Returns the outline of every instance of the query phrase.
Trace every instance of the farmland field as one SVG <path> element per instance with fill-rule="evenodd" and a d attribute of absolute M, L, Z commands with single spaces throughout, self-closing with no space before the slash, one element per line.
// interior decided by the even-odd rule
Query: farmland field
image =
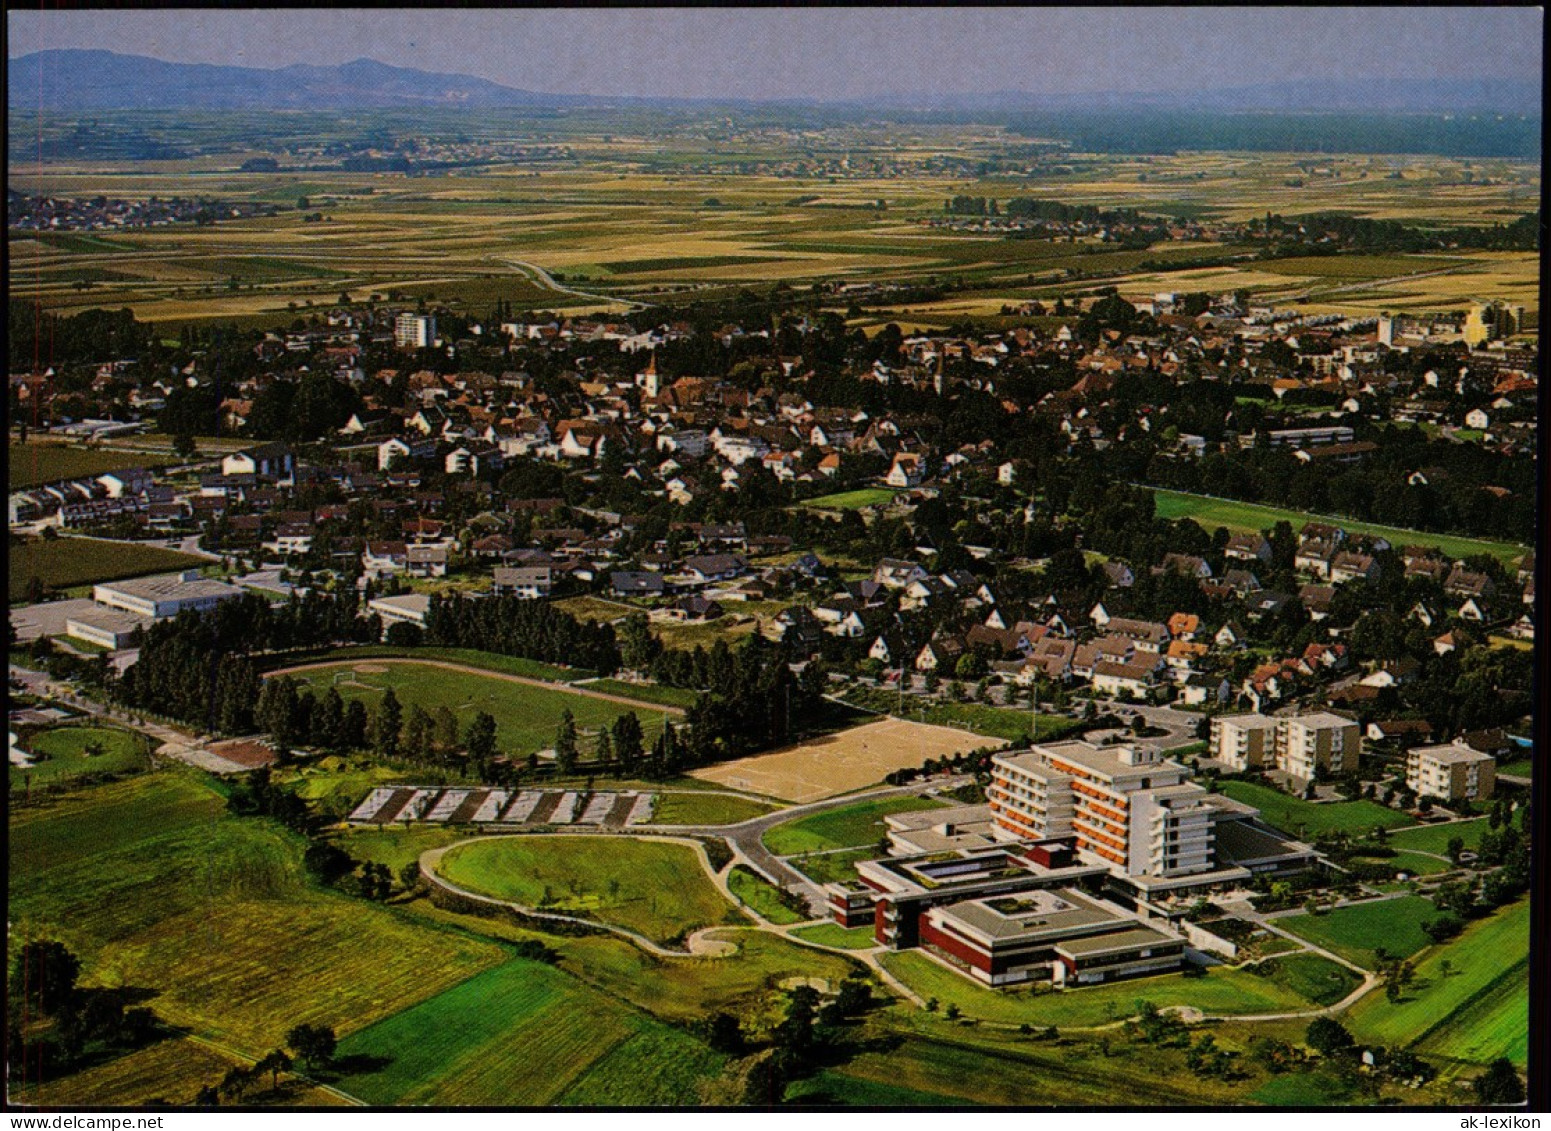
<path fill-rule="evenodd" d="M 918 767 L 926 758 L 973 750 L 987 744 L 983 738 L 952 729 L 886 718 L 780 750 L 691 771 L 691 777 L 798 803 L 831 797 L 878 782 L 891 770 Z"/>
<path fill-rule="evenodd" d="M 1220 787 L 1226 796 L 1258 808 L 1267 823 L 1296 836 L 1312 837 L 1327 831 L 1364 832 L 1380 826 L 1392 830 L 1415 823 L 1413 819 L 1401 812 L 1368 800 L 1316 803 L 1293 797 L 1278 790 L 1252 782 L 1226 781 Z"/>
<path fill-rule="evenodd" d="M 1157 488 L 1148 487 L 1154 497 L 1157 517 L 1167 519 L 1192 518 L 1209 532 L 1219 525 L 1235 532 L 1257 532 L 1270 529 L 1279 521 L 1288 521 L 1296 532 L 1308 522 L 1331 523 L 1348 531 L 1382 537 L 1397 546 L 1412 545 L 1435 546 L 1452 557 L 1460 558 L 1487 552 L 1509 564 L 1526 553 L 1527 546 L 1453 535 L 1431 533 L 1334 516 L 1326 516 Z"/>
<path fill-rule="evenodd" d="M 1276 920 L 1279 927 L 1337 953 L 1361 966 L 1375 968 L 1374 950 L 1381 948 L 1395 956 L 1408 957 L 1428 946 L 1431 940 L 1421 929 L 1421 924 L 1441 917 L 1430 900 L 1414 896 L 1346 906 L 1314 915 L 1300 915 Z"/>
<path fill-rule="evenodd" d="M 1389 1003 L 1381 992 L 1368 995 L 1348 1012 L 1347 1023 L 1358 1038 L 1416 1047 L 1431 1054 L 1480 1063 L 1502 1054 L 1523 1062 L 1527 1049 L 1527 985 L 1530 901 L 1522 900 L 1468 927 L 1462 935 L 1442 946 L 1433 947 L 1416 965 L 1416 982 L 1405 990 L 1399 1003 Z"/>
<path fill-rule="evenodd" d="M 31 938 L 57 938 L 81 957 L 83 983 L 153 990 L 152 1006 L 164 1020 L 255 1057 L 276 1046 L 289 1028 L 298 1023 L 327 1024 L 346 1035 L 502 960 L 501 946 L 406 919 L 390 910 L 310 885 L 301 869 L 303 839 L 265 819 L 227 816 L 220 795 L 198 775 L 182 769 L 145 774 L 110 785 L 91 787 L 13 814 L 10 831 L 10 912 L 13 944 Z"/>
<path fill-rule="evenodd" d="M 784 856 L 844 848 L 875 845 L 885 832 L 884 816 L 896 813 L 941 808 L 944 803 L 925 797 L 904 796 L 863 802 L 817 813 L 772 827 L 763 836 L 764 843 L 771 852 Z"/>
<path fill-rule="evenodd" d="M 704 873 L 692 849 L 681 844 L 632 839 L 567 835 L 490 838 L 472 841 L 450 849 L 440 862 L 439 873 L 451 882 L 470 891 L 555 912 L 577 914 L 632 930 L 663 944 L 697 928 L 725 921 L 732 910 Z"/>
<path fill-rule="evenodd" d="M 76 586 L 145 575 L 197 568 L 208 564 L 208 560 L 158 546 L 134 544 L 71 536 L 51 540 L 33 539 L 20 544 L 12 544 L 9 550 L 9 600 L 14 602 L 26 599 L 29 582 L 35 577 L 43 585 L 56 591 Z"/>
<path fill-rule="evenodd" d="M 1315 1005 L 1295 990 L 1274 979 L 1232 969 L 1213 969 L 1206 977 L 1187 979 L 1178 974 L 1166 974 L 1083 988 L 1036 993 L 990 989 L 977 984 L 919 952 L 905 951 L 885 954 L 882 965 L 923 998 L 936 997 L 943 1006 L 956 1003 L 965 1016 L 998 1023 L 1087 1027 L 1100 1026 L 1135 1014 L 1137 1001 L 1146 1000 L 1158 1007 L 1188 1005 L 1214 1015 L 1252 1014 L 1313 1009 Z"/>
<path fill-rule="evenodd" d="M 569 708 L 580 731 L 595 731 L 633 708 L 627 705 L 554 687 L 539 686 L 472 670 L 458 670 L 412 661 L 361 661 L 353 664 L 335 663 L 285 670 L 321 697 L 332 685 L 347 702 L 360 699 L 373 711 L 390 686 L 406 711 L 416 703 L 430 712 L 443 705 L 450 707 L 463 727 L 480 711 L 486 711 L 496 719 L 498 746 L 503 752 L 525 754 L 552 746 L 562 713 Z M 661 708 L 635 708 L 648 742 L 661 730 Z"/>
<path fill-rule="evenodd" d="M 689 1036 L 641 1016 L 560 971 L 540 963 L 513 959 L 354 1034 L 340 1045 L 340 1056 L 374 1066 L 341 1081 L 346 1090 L 374 1104 L 492 1106 L 562 1103 L 664 1104 L 693 1089 L 696 1078 L 717 1072 L 722 1058 Z"/>
<path fill-rule="evenodd" d="M 37 785 L 55 783 L 86 773 L 115 773 L 149 767 L 150 742 L 138 733 L 117 728 L 90 726 L 54 727 L 32 735 L 25 743 L 25 748 L 36 756 L 45 756 L 29 768 L 10 767 L 11 788 L 19 788 L 24 781 Z M 88 753 L 88 746 L 101 747 L 97 753 Z"/>
<path fill-rule="evenodd" d="M 92 449 L 53 443 L 33 442 L 22 444 L 11 442 L 8 447 L 8 477 L 10 489 L 15 490 L 65 479 L 99 475 L 106 472 L 137 467 L 151 468 L 166 463 L 168 458 L 102 449 Z"/>

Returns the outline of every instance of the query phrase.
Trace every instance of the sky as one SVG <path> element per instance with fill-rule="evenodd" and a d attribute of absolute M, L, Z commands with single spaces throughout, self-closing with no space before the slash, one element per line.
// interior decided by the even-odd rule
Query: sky
<path fill-rule="evenodd" d="M 557 93 L 683 97 L 847 99 L 891 94 L 1025 91 L 1043 94 L 1191 90 L 1305 79 L 1341 80 L 1371 78 L 1540 79 L 1543 12 L 1535 7 L 1403 8 L 1028 8 L 410 9 L 8 10 L 8 53 L 11 58 L 48 48 L 98 48 L 180 62 L 203 62 L 274 68 L 296 63 L 333 64 L 363 57 L 429 71 L 470 74 L 519 88 Z"/>

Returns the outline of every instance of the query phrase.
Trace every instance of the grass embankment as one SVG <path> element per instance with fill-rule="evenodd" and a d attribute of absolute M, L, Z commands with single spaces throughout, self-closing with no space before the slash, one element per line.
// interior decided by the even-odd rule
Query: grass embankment
<path fill-rule="evenodd" d="M 1395 546 L 1407 545 L 1434 546 L 1455 559 L 1488 552 L 1506 562 L 1515 561 L 1526 552 L 1526 546 L 1505 542 L 1414 530 L 1335 516 L 1319 515 L 1282 508 L 1149 487 L 1154 496 L 1156 517 L 1167 519 L 1193 518 L 1209 532 L 1219 525 L 1236 532 L 1258 532 L 1271 529 L 1280 521 L 1289 521 L 1296 533 L 1306 522 L 1331 523 L 1353 534 L 1364 534 L 1384 538 Z"/>
<path fill-rule="evenodd" d="M 728 887 L 736 897 L 769 922 L 784 925 L 802 922 L 805 916 L 786 906 L 779 898 L 779 890 L 747 867 L 739 865 L 732 869 L 728 876 Z"/>
<path fill-rule="evenodd" d="M 73 587 L 153 574 L 199 568 L 209 564 L 208 560 L 158 546 L 116 542 L 82 537 L 69 536 L 53 539 L 32 539 L 11 546 L 9 552 L 9 601 L 26 601 L 29 585 L 34 578 L 47 588 L 58 591 Z"/>
<path fill-rule="evenodd" d="M 483 670 L 549 682 L 569 682 L 593 677 L 597 674 L 587 669 L 565 667 L 530 659 L 471 649 L 432 647 L 403 648 L 384 645 L 356 645 L 351 646 L 273 656 L 265 659 L 274 667 L 285 667 L 299 664 L 354 661 L 369 661 L 374 659 L 435 660 L 461 664 Z"/>
<path fill-rule="evenodd" d="M 739 823 L 771 812 L 775 806 L 757 800 L 725 794 L 693 792 L 659 792 L 657 796 L 654 812 L 649 823 L 656 825 L 726 825 Z"/>
<path fill-rule="evenodd" d="M 454 846 L 442 859 L 438 870 L 447 880 L 470 891 L 535 908 L 589 918 L 636 932 L 664 945 L 697 928 L 740 918 L 705 875 L 693 850 L 685 845 L 625 838 L 570 836 L 501 837 Z"/>
<path fill-rule="evenodd" d="M 1428 1054 L 1481 1064 L 1503 1055 L 1523 1065 L 1527 1058 L 1528 1024 L 1527 974 L 1531 903 L 1524 899 L 1470 925 L 1460 936 L 1444 945 L 1431 947 L 1415 966 L 1415 982 L 1405 989 L 1399 1002 L 1390 1003 L 1382 993 L 1370 993 L 1347 1014 L 1346 1022 L 1358 1038 L 1393 1045 L 1413 1045 Z"/>
<path fill-rule="evenodd" d="M 791 933 L 795 937 L 824 946 L 853 950 L 864 950 L 871 949 L 877 945 L 873 928 L 869 926 L 853 928 L 844 928 L 835 923 L 825 923 L 814 926 L 800 928 Z"/>

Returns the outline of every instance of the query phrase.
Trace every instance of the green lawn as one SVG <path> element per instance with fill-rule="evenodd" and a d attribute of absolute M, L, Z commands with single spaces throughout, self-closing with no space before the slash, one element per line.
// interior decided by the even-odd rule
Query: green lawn
<path fill-rule="evenodd" d="M 927 702 L 915 697 L 906 697 L 904 717 L 929 724 L 955 727 L 993 738 L 1009 741 L 1020 741 L 1028 737 L 1035 720 L 1031 711 L 975 703 Z M 876 689 L 854 688 L 845 695 L 848 701 L 867 709 L 895 715 L 899 709 L 899 694 Z M 1074 729 L 1079 724 L 1068 718 L 1043 713 L 1038 716 L 1038 740 L 1045 741 L 1057 739 Z"/>
<path fill-rule="evenodd" d="M 1349 969 L 1320 955 L 1305 952 L 1296 954 L 1278 956 L 1248 969 L 1253 973 L 1258 973 L 1310 1001 L 1327 1006 L 1341 1001 L 1361 983 L 1360 977 Z"/>
<path fill-rule="evenodd" d="M 522 755 L 552 746 L 563 710 L 570 709 L 578 727 L 587 732 L 608 724 L 631 708 L 601 699 L 580 695 L 558 688 L 532 686 L 470 672 L 458 671 L 417 663 L 394 663 L 381 672 L 353 673 L 354 664 L 340 663 L 293 674 L 321 698 L 332 685 L 347 702 L 358 698 L 375 711 L 385 689 L 391 686 L 406 712 L 416 703 L 433 713 L 438 706 L 450 706 L 462 727 L 467 725 L 481 709 L 496 718 L 498 747 L 504 752 Z M 661 715 L 647 707 L 638 711 L 648 744 L 661 728 Z M 338 673 L 351 673 L 337 685 L 333 680 Z M 582 748 L 585 755 L 591 744 L 584 738 Z"/>
<path fill-rule="evenodd" d="M 1368 800 L 1319 803 L 1310 802 L 1257 783 L 1242 781 L 1228 781 L 1221 784 L 1221 792 L 1230 798 L 1257 807 L 1267 823 L 1295 836 L 1312 837 L 1324 832 L 1339 831 L 1363 833 L 1380 826 L 1391 829 L 1416 823 L 1408 815 Z"/>
<path fill-rule="evenodd" d="M 507 837 L 479 840 L 452 848 L 442 859 L 439 870 L 448 880 L 471 891 L 545 910 L 574 914 L 630 929 L 664 944 L 697 928 L 727 921 L 731 908 L 705 874 L 693 850 L 685 845 L 618 837 L 565 836 Z"/>
<path fill-rule="evenodd" d="M 886 504 L 892 501 L 897 493 L 895 489 L 882 487 L 872 487 L 820 496 L 806 501 L 803 505 L 817 509 L 840 510 L 857 510 L 865 507 Z"/>
<path fill-rule="evenodd" d="M 846 949 L 867 950 L 877 946 L 874 930 L 871 926 L 852 928 L 844 928 L 835 923 L 831 922 L 814 926 L 799 928 L 793 932 L 793 936 L 821 945 Z"/>
<path fill-rule="evenodd" d="M 1402 1046 L 1417 1043 L 1427 1052 L 1465 1060 L 1515 1054 L 1522 1064 L 1527 1047 L 1527 974 L 1531 903 L 1522 900 L 1486 919 L 1471 924 L 1462 935 L 1442 946 L 1435 946 L 1416 964 L 1416 981 L 1395 1004 L 1378 992 L 1368 995 L 1347 1014 L 1347 1024 L 1358 1038 Z"/>
<path fill-rule="evenodd" d="M 662 792 L 657 795 L 656 804 L 650 823 L 668 825 L 715 825 L 736 824 L 771 812 L 774 806 L 756 800 L 725 794 L 698 792 Z"/>
<path fill-rule="evenodd" d="M 378 1105 L 494 1106 L 567 1104 L 662 1105 L 694 1092 L 696 1080 L 717 1073 L 724 1059 L 687 1034 L 644 1017 L 593 990 L 569 974 L 537 962 L 511 960 L 363 1030 L 341 1043 L 339 1056 L 368 1068 L 345 1075 L 340 1085 L 354 1095 Z"/>
<path fill-rule="evenodd" d="M 1451 557 L 1461 558 L 1475 554 L 1490 553 L 1507 563 L 1524 555 L 1525 546 L 1455 535 L 1431 533 L 1332 516 L 1317 515 L 1264 505 L 1219 499 L 1159 488 L 1148 487 L 1154 494 L 1156 516 L 1166 519 L 1193 518 L 1209 532 L 1220 525 L 1233 531 L 1258 532 L 1271 529 L 1279 521 L 1290 521 L 1296 533 L 1308 521 L 1334 524 L 1351 533 L 1361 533 L 1383 537 L 1394 545 L 1435 546 Z"/>
<path fill-rule="evenodd" d="M 1497 768 L 1497 774 L 1519 777 L 1533 777 L 1533 759 L 1525 758 L 1501 764 Z"/>
<path fill-rule="evenodd" d="M 777 888 L 745 866 L 739 864 L 730 871 L 728 878 L 728 886 L 735 896 L 765 919 L 778 925 L 783 925 L 802 922 L 805 916 L 789 908 L 779 900 Z"/>
<path fill-rule="evenodd" d="M 856 876 L 854 868 L 856 863 L 875 858 L 879 855 L 878 848 L 874 845 L 853 849 L 827 852 L 795 857 L 788 860 L 791 865 L 819 884 L 847 880 L 854 880 Z"/>
<path fill-rule="evenodd" d="M 808 815 L 773 827 L 764 834 L 763 842 L 772 853 L 784 856 L 835 849 L 875 845 L 885 833 L 884 817 L 891 814 L 944 807 L 943 803 L 930 798 L 906 796 L 857 803 Z"/>
<path fill-rule="evenodd" d="M 1421 924 L 1442 917 L 1430 900 L 1417 896 L 1405 896 L 1395 899 L 1369 902 L 1340 908 L 1319 914 L 1284 917 L 1275 921 L 1278 927 L 1334 952 L 1370 970 L 1375 966 L 1375 950 L 1381 948 L 1394 956 L 1409 957 L 1429 945 L 1430 939 L 1421 929 Z"/>
<path fill-rule="evenodd" d="M 87 773 L 116 773 L 147 768 L 149 764 L 150 742 L 145 737 L 135 732 L 110 727 L 88 726 L 66 726 L 37 732 L 24 741 L 25 749 L 41 759 L 29 768 L 10 767 L 10 782 L 13 789 L 23 788 L 25 784 L 39 785 L 59 782 Z M 88 746 L 100 747 L 97 753 L 87 753 Z"/>
<path fill-rule="evenodd" d="M 1446 855 L 1449 841 L 1457 836 L 1462 840 L 1466 849 L 1478 849 L 1483 834 L 1489 830 L 1489 820 L 1483 817 L 1466 821 L 1419 826 L 1398 830 L 1390 835 L 1388 843 L 1392 848 Z"/>
<path fill-rule="evenodd" d="M 9 548 L 9 600 L 14 603 L 26 599 L 30 580 L 36 578 L 44 586 L 57 591 L 72 587 L 144 575 L 198 568 L 208 564 L 207 560 L 158 546 L 120 543 L 97 539 L 69 536 L 48 540 L 35 538 Z"/>
<path fill-rule="evenodd" d="M 1179 974 L 1167 974 L 1083 988 L 1035 993 L 1025 990 L 995 990 L 983 987 L 920 953 L 905 951 L 886 954 L 881 960 L 886 969 L 924 998 L 937 998 L 942 1009 L 955 1002 L 964 1016 L 998 1023 L 1087 1027 L 1099 1026 L 1134 1015 L 1139 1001 L 1149 1001 L 1158 1007 L 1189 1005 L 1215 1015 L 1252 1014 L 1313 1009 L 1313 1003 L 1276 979 L 1230 969 L 1214 969 L 1202 978 L 1186 978 Z"/>
<path fill-rule="evenodd" d="M 373 659 L 419 659 L 452 662 L 499 673 L 552 682 L 568 682 L 591 677 L 597 674 L 586 669 L 570 668 L 530 659 L 471 649 L 432 647 L 422 647 L 409 650 L 382 645 L 359 645 L 273 657 L 275 666 L 332 661 L 369 661 Z"/>
<path fill-rule="evenodd" d="M 30 938 L 58 938 L 80 956 L 85 984 L 144 988 L 154 995 L 148 1003 L 161 1017 L 198 1035 L 257 1057 L 280 1043 L 286 1030 L 299 1023 L 328 1024 L 346 1036 L 505 959 L 496 943 L 406 918 L 391 909 L 312 886 L 301 869 L 304 840 L 265 819 L 228 816 L 222 798 L 203 775 L 178 767 L 75 791 L 45 806 L 15 811 L 9 828 L 11 945 Z M 190 1079 L 188 1095 L 210 1080 Z"/>
<path fill-rule="evenodd" d="M 698 697 L 698 693 L 692 690 L 648 684 L 638 684 L 626 681 L 603 678 L 589 681 L 584 685 L 586 689 L 638 700 L 648 704 L 682 708 L 692 707 Z"/>
<path fill-rule="evenodd" d="M 137 468 L 152 468 L 169 463 L 168 457 L 109 450 L 89 449 L 71 445 L 40 442 L 21 444 L 11 442 L 8 446 L 8 477 L 10 490 L 16 490 L 63 480 L 99 475 L 107 472 Z"/>

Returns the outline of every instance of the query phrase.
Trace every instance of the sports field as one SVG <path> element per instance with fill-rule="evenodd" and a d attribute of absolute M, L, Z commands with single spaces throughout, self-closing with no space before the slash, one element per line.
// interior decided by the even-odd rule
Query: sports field
<path fill-rule="evenodd" d="M 1404 896 L 1393 899 L 1362 903 L 1312 915 L 1287 916 L 1276 921 L 1280 928 L 1332 951 L 1365 968 L 1375 969 L 1375 951 L 1381 948 L 1394 956 L 1409 957 L 1429 945 L 1430 939 L 1421 929 L 1421 924 L 1442 917 L 1430 900 L 1416 896 Z"/>
<path fill-rule="evenodd" d="M 1395 546 L 1408 545 L 1434 546 L 1455 559 L 1487 552 L 1506 562 L 1516 561 L 1527 551 L 1527 546 L 1455 535 L 1431 533 L 1335 516 L 1326 516 L 1157 488 L 1149 487 L 1154 496 L 1156 516 L 1167 519 L 1193 518 L 1209 532 L 1219 526 L 1238 532 L 1257 532 L 1272 529 L 1278 521 L 1288 521 L 1296 532 L 1307 522 L 1331 523 L 1349 532 L 1383 537 Z"/>
<path fill-rule="evenodd" d="M 931 798 L 904 796 L 862 802 L 805 816 L 773 827 L 764 834 L 764 843 L 771 852 L 784 856 L 862 846 L 874 846 L 885 833 L 884 817 L 890 814 L 943 807 L 944 803 Z"/>
<path fill-rule="evenodd" d="M 373 711 L 390 686 L 406 711 L 415 704 L 432 713 L 441 705 L 450 708 L 463 727 L 482 709 L 494 717 L 497 725 L 497 745 L 503 752 L 525 754 L 552 746 L 563 711 L 570 709 L 579 729 L 593 732 L 630 710 L 638 713 L 648 744 L 660 729 L 663 711 L 674 713 L 677 708 L 657 707 L 541 684 L 518 677 L 438 663 L 381 659 L 305 666 L 276 672 L 298 678 L 320 697 L 332 687 L 347 701 L 360 699 Z"/>
<path fill-rule="evenodd" d="M 1369 994 L 1347 1014 L 1347 1023 L 1358 1038 L 1394 1045 L 1416 1045 L 1421 1052 L 1483 1064 L 1496 1056 L 1507 1056 L 1523 1065 L 1527 1052 L 1527 982 L 1531 903 L 1522 900 L 1472 925 L 1446 945 L 1431 948 L 1415 968 L 1416 981 L 1405 990 L 1399 1003 L 1390 1003 L 1381 992 Z"/>
<path fill-rule="evenodd" d="M 56 591 L 71 587 L 151 574 L 198 568 L 209 564 L 209 560 L 154 545 L 146 545 L 70 536 L 50 540 L 32 539 L 9 548 L 9 600 L 15 602 L 26 599 L 29 584 L 34 577 L 45 586 Z"/>
<path fill-rule="evenodd" d="M 13 789 L 21 788 L 27 782 L 37 785 L 59 782 L 87 773 L 116 773 L 147 768 L 149 764 L 150 742 L 138 733 L 113 727 L 72 726 L 52 728 L 32 735 L 26 742 L 26 748 L 37 760 L 31 767 L 10 766 L 10 781 Z"/>
<path fill-rule="evenodd" d="M 950 728 L 892 719 L 883 719 L 834 734 L 819 737 L 789 748 L 690 771 L 693 777 L 802 804 L 841 794 L 879 782 L 892 770 L 919 767 L 925 759 L 970 751 L 987 745 L 983 737 Z"/>
<path fill-rule="evenodd" d="M 1256 783 L 1240 781 L 1222 782 L 1221 790 L 1226 796 L 1258 808 L 1267 823 L 1296 836 L 1312 837 L 1324 832 L 1339 831 L 1354 833 L 1365 832 L 1380 826 L 1391 830 L 1416 823 L 1412 818 L 1401 812 L 1368 800 L 1337 802 L 1311 802 Z"/>
<path fill-rule="evenodd" d="M 677 939 L 696 928 L 724 922 L 730 913 L 741 919 L 707 877 L 693 849 L 682 844 L 617 837 L 563 836 L 494 837 L 452 847 L 440 861 L 438 872 L 450 882 L 469 891 L 557 913 L 573 914 L 626 928 L 661 944 Z"/>
<path fill-rule="evenodd" d="M 513 959 L 359 1032 L 341 1043 L 339 1055 L 364 1067 L 342 1078 L 341 1086 L 368 1102 L 385 1105 L 520 1106 L 561 1104 L 663 1105 L 694 1095 L 695 1081 L 718 1071 L 724 1058 L 681 1030 L 668 1027 L 604 996 L 570 975 L 542 963 Z"/>

